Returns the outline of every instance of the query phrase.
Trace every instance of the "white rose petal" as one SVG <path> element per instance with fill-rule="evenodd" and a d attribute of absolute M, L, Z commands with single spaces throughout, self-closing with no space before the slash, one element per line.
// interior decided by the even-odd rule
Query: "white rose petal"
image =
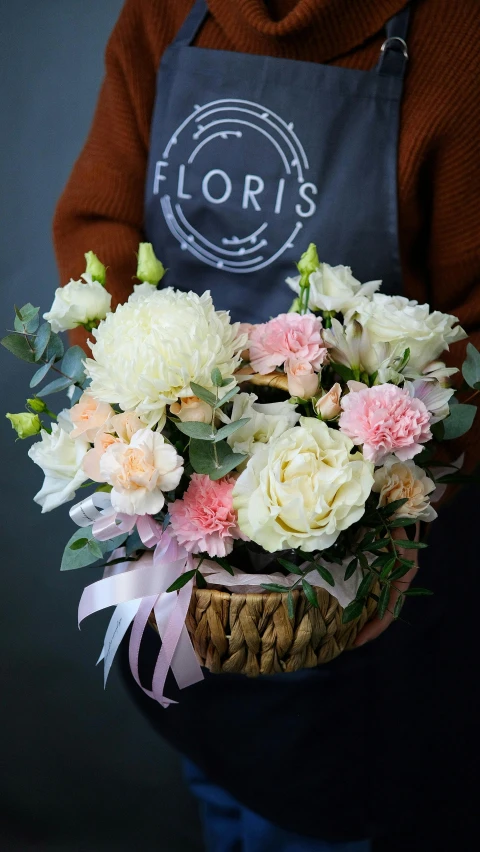
<path fill-rule="evenodd" d="M 57 333 L 74 328 L 81 324 L 104 319 L 111 309 L 111 296 L 108 292 L 99 282 L 92 280 L 91 276 L 85 273 L 82 277 L 83 280 L 71 281 L 63 287 L 56 289 L 53 304 L 49 312 L 44 314 L 43 318 L 50 323 L 53 332 Z"/>
<path fill-rule="evenodd" d="M 340 533 L 362 517 L 373 482 L 373 465 L 365 460 L 360 452 L 351 453 L 354 445 L 346 436 L 314 418 L 300 418 L 300 426 L 287 430 L 284 434 L 257 450 L 236 482 L 233 494 L 233 503 L 238 515 L 240 529 L 250 538 L 270 552 L 299 547 L 308 552 L 325 549 L 335 542 Z"/>
<path fill-rule="evenodd" d="M 224 378 L 231 376 L 239 365 L 247 339 L 247 335 L 238 335 L 238 324 L 232 324 L 227 312 L 215 311 L 209 291 L 201 295 L 176 291 L 171 288 L 156 291 L 151 287 L 149 293 L 136 294 L 107 317 L 93 333 L 96 340 L 91 346 L 93 358 L 86 361 L 86 373 L 92 379 L 89 392 L 99 400 L 119 405 L 124 411 L 134 411 L 150 426 L 164 422 L 166 407 L 181 398 L 194 396 L 191 381 L 213 390 L 211 372 L 216 366 Z"/>
<path fill-rule="evenodd" d="M 30 447 L 28 454 L 33 461 L 43 469 L 45 476 L 45 481 L 40 491 L 35 495 L 34 500 L 41 505 L 43 514 L 74 498 L 77 487 L 88 479 L 81 466 L 84 457 L 90 448 L 90 443 L 80 438 L 73 441 L 69 436 L 71 426 L 67 409 L 59 415 L 58 422 L 53 424 L 51 433 L 42 430 L 41 440 Z M 61 427 L 68 424 L 69 431 Z"/>

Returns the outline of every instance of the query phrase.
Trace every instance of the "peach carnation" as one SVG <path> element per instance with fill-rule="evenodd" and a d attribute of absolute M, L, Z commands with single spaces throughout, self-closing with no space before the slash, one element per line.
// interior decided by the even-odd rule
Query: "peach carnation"
<path fill-rule="evenodd" d="M 312 315 L 300 315 L 296 313 L 290 313 L 279 315 L 268 322 L 253 327 L 249 334 L 250 350 L 250 361 L 254 370 L 261 374 L 268 374 L 289 359 L 310 363 L 313 369 L 318 370 L 327 357 L 327 350 L 323 343 L 321 335 L 322 324 L 321 319 Z"/>
<path fill-rule="evenodd" d="M 235 479 L 226 477 L 215 482 L 206 475 L 193 473 L 189 486 L 181 500 L 180 499 L 169 505 L 170 523 L 178 541 L 189 552 L 201 553 L 205 552 L 212 557 L 224 557 L 232 551 L 234 539 L 247 538 L 239 531 L 237 516 L 233 508 L 232 495 Z"/>
<path fill-rule="evenodd" d="M 363 445 L 363 456 L 378 465 L 392 452 L 402 461 L 413 458 L 422 448 L 422 444 L 431 439 L 429 412 L 422 401 L 411 397 L 408 391 L 391 384 L 378 385 L 370 388 L 356 383 L 356 387 L 350 388 L 350 392 L 343 397 L 341 403 L 343 411 L 339 421 L 339 429 L 357 445 Z"/>
<path fill-rule="evenodd" d="M 85 440 L 93 442 L 98 432 L 105 428 L 105 425 L 115 412 L 109 404 L 97 400 L 89 392 L 84 392 L 77 403 L 70 409 L 70 418 L 74 427 L 69 436 L 74 439 L 81 437 Z"/>

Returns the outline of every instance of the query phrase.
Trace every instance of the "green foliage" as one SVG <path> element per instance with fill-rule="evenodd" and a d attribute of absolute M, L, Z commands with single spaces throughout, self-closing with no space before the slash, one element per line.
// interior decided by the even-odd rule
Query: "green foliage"
<path fill-rule="evenodd" d="M 383 587 L 379 597 L 377 608 L 377 614 L 379 619 L 383 619 L 384 616 L 387 609 L 390 597 L 390 586 L 386 584 Z"/>
<path fill-rule="evenodd" d="M 342 617 L 342 623 L 345 624 L 350 622 L 360 617 L 363 611 L 364 605 L 364 601 L 355 599 L 344 609 Z"/>
<path fill-rule="evenodd" d="M 92 564 L 109 552 L 122 545 L 127 540 L 127 534 L 122 534 L 109 541 L 103 542 L 99 542 L 93 538 L 92 527 L 78 528 L 68 542 L 65 548 L 62 559 L 60 571 L 65 571 L 78 569 Z"/>
<path fill-rule="evenodd" d="M 223 378 L 221 373 L 218 367 L 216 367 L 211 371 L 211 376 L 212 384 L 217 387 L 221 387 L 223 383 Z"/>
<path fill-rule="evenodd" d="M 197 569 L 192 569 L 180 575 L 170 586 L 166 591 L 171 592 L 177 591 L 187 584 L 195 575 L 197 573 Z"/>
<path fill-rule="evenodd" d="M 53 356 L 49 361 L 42 365 L 35 373 L 32 378 L 30 382 L 30 388 L 33 388 L 40 384 L 46 376 L 52 365 L 54 361 Z"/>
<path fill-rule="evenodd" d="M 355 572 L 358 566 L 358 558 L 359 557 L 355 556 L 348 565 L 346 569 L 344 577 L 344 581 L 347 581 Z"/>
<path fill-rule="evenodd" d="M 191 381 L 190 385 L 191 389 L 196 396 L 213 407 L 215 406 L 217 400 L 215 395 L 210 391 L 195 383 Z"/>
<path fill-rule="evenodd" d="M 231 448 L 224 442 L 219 442 L 215 444 L 202 440 L 192 439 L 190 442 L 190 461 L 195 472 L 209 475 L 212 480 L 217 480 L 224 476 L 247 458 L 246 455 L 232 452 Z"/>
<path fill-rule="evenodd" d="M 468 432 L 472 425 L 476 414 L 477 409 L 475 405 L 463 404 L 458 403 L 450 406 L 450 414 L 442 423 L 444 430 L 444 439 L 449 440 L 457 438 Z"/>
<path fill-rule="evenodd" d="M 21 334 L 15 333 L 11 333 L 6 336 L 0 341 L 2 346 L 5 348 L 18 358 L 27 362 L 34 363 L 35 359 L 34 352 L 31 347 L 27 338 Z"/>
<path fill-rule="evenodd" d="M 328 569 L 320 564 L 315 562 L 315 567 L 318 572 L 324 581 L 331 586 L 335 586 L 335 581 L 332 575 Z"/>
<path fill-rule="evenodd" d="M 289 572 L 299 576 L 303 576 L 304 572 L 294 563 L 288 560 L 281 558 L 277 558 L 277 562 L 286 570 Z"/>
<path fill-rule="evenodd" d="M 462 366 L 462 373 L 465 380 L 469 386 L 476 390 L 480 389 L 480 352 L 474 347 L 472 343 L 468 343 L 466 351 L 466 358 Z"/>
<path fill-rule="evenodd" d="M 39 324 L 39 309 L 28 303 L 19 309 L 15 306 L 15 314 L 14 327 L 16 331 L 23 334 L 28 333 L 34 333 L 37 331 Z"/>
<path fill-rule="evenodd" d="M 313 588 L 308 581 L 304 578 L 302 581 L 302 587 L 305 595 L 310 604 L 315 608 L 319 608 L 319 604 L 318 601 L 317 596 Z"/>
<path fill-rule="evenodd" d="M 354 373 L 352 369 L 342 364 L 332 362 L 331 365 L 335 373 L 336 373 L 342 378 L 345 383 L 355 378 Z"/>

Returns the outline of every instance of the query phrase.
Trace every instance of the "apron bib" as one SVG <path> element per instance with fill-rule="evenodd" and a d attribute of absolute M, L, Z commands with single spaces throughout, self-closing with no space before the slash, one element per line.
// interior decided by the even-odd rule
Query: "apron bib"
<path fill-rule="evenodd" d="M 289 309 L 293 296 L 283 280 L 295 272 L 295 263 L 311 241 L 316 243 L 320 258 L 333 265 L 348 264 L 361 282 L 383 278 L 383 292 L 399 293 L 402 285 L 397 220 L 397 156 L 400 107 L 407 53 L 404 41 L 408 25 L 408 7 L 387 23 L 387 39 L 376 68 L 371 71 L 359 71 L 307 62 L 199 48 L 191 46 L 209 11 L 204 0 L 197 0 L 179 33 L 162 58 L 158 74 L 145 197 L 145 234 L 169 272 L 168 284 L 184 290 L 211 291 L 216 309 L 229 309 L 234 321 L 264 322 L 272 315 Z"/>

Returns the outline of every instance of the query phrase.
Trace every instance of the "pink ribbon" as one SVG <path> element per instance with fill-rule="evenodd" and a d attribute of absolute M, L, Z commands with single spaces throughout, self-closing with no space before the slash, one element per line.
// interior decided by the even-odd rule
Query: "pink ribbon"
<path fill-rule="evenodd" d="M 79 605 L 78 616 L 79 627 L 84 618 L 109 606 L 119 607 L 126 602 L 140 600 L 138 608 L 134 607 L 128 621 L 132 624 L 129 648 L 129 659 L 132 673 L 138 685 L 165 708 L 174 702 L 163 694 L 168 671 L 171 667 L 180 690 L 203 679 L 203 674 L 191 642 L 185 623 L 193 587 L 192 579 L 177 592 L 165 592 L 179 575 L 194 567 L 194 559 L 150 516 L 130 516 L 103 509 L 92 525 L 93 536 L 101 541 L 110 540 L 122 533 L 131 532 L 135 526 L 144 545 L 154 549 L 154 553 L 144 553 L 137 563 L 127 562 L 115 565 L 115 573 L 110 573 L 107 567 L 103 578 L 84 589 Z M 138 667 L 141 639 L 153 608 L 162 642 L 154 671 L 151 690 L 144 688 L 140 681 Z M 108 669 L 111 664 L 113 654 L 108 654 Z M 105 657 L 105 646 L 100 658 Z M 123 633 L 127 629 L 124 622 Z"/>

